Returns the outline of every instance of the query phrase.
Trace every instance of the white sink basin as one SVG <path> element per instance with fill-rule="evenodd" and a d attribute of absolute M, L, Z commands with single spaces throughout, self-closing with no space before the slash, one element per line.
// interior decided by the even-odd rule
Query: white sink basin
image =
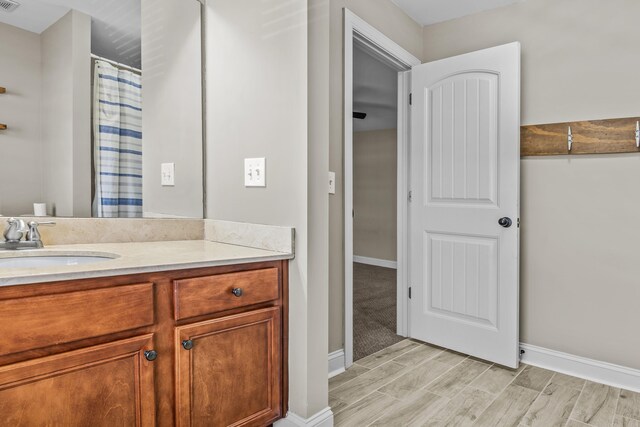
<path fill-rule="evenodd" d="M 118 255 L 107 253 L 82 253 L 78 254 L 49 252 L 45 253 L 28 252 L 30 253 L 24 253 L 8 254 L 4 253 L 0 254 L 0 268 L 39 268 L 61 266 L 71 266 L 96 263 L 104 262 L 118 258 Z"/>

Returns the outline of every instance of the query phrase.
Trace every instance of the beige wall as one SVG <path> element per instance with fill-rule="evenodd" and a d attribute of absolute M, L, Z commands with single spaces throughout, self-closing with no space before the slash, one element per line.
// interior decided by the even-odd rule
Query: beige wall
<path fill-rule="evenodd" d="M 637 304 L 640 299 L 640 263 L 636 257 L 640 233 L 637 218 L 640 211 L 640 158 L 636 155 L 595 155 L 523 159 L 521 197 L 521 338 L 526 343 L 640 369 L 640 335 L 637 330 L 640 320 Z M 527 124 L 637 116 L 640 108 L 635 96 L 640 92 L 640 56 L 635 55 L 640 32 L 636 17 L 640 15 L 640 2 L 633 0 L 528 0 L 511 6 L 427 27 L 424 31 L 424 60 L 429 61 L 513 41 L 522 43 L 522 123 Z"/>
<path fill-rule="evenodd" d="M 307 174 L 308 240 L 308 296 L 307 300 L 308 338 L 307 372 L 309 389 L 308 396 L 308 413 L 312 415 L 328 405 L 328 359 L 329 299 L 329 198 L 328 191 L 329 149 L 330 85 L 330 4 L 325 0 L 307 0 L 308 35 L 307 52 L 307 158 L 308 170 Z"/>
<path fill-rule="evenodd" d="M 90 63 L 89 59 L 90 52 L 91 17 L 76 11 L 71 11 L 41 34 L 42 74 L 41 96 L 42 128 L 42 151 L 44 159 L 43 166 L 43 201 L 47 203 L 50 210 L 54 207 L 56 216 L 71 216 L 84 217 L 91 216 L 91 176 Z"/>
<path fill-rule="evenodd" d="M 329 352 L 343 348 L 344 332 L 344 213 L 343 168 L 343 43 L 343 13 L 342 9 L 346 7 L 411 53 L 419 58 L 422 56 L 422 27 L 411 19 L 389 0 L 330 0 L 330 21 L 331 30 L 330 51 L 330 150 L 329 169 L 336 172 L 336 194 L 329 198 L 329 222 L 330 226 L 329 257 L 330 272 L 329 277 Z"/>
<path fill-rule="evenodd" d="M 7 92 L 0 95 L 0 123 L 7 124 L 9 129 L 0 132 L 0 155 L 2 162 L 0 169 L 0 215 L 15 216 L 33 212 L 33 203 L 42 200 L 42 148 L 40 134 L 41 117 L 40 112 L 40 66 L 41 60 L 39 35 L 5 24 L 0 24 L 0 86 L 6 87 Z"/>
<path fill-rule="evenodd" d="M 142 57 L 143 115 L 143 209 L 145 216 L 156 216 L 161 215 L 199 218 L 203 216 L 202 88 L 201 79 L 201 34 L 200 3 L 195 0 L 142 0 Z M 161 186 L 161 163 L 175 163 L 175 186 Z"/>
<path fill-rule="evenodd" d="M 7 122 L 9 130 L 2 133 L 3 142 L 2 153 L 7 156 L 0 173 L 0 213 L 4 215 L 19 215 L 33 212 L 33 202 L 47 202 L 50 210 L 54 205 L 58 216 L 91 216 L 90 88 L 90 66 L 88 60 L 90 53 L 90 17 L 72 10 L 40 35 L 0 23 L 0 36 L 3 40 L 0 53 L 5 60 L 0 64 L 2 80 L 1 85 L 7 87 L 7 93 L 0 98 L 0 121 Z"/>
<path fill-rule="evenodd" d="M 91 134 L 92 130 L 91 117 L 91 103 L 92 99 L 91 80 L 91 61 L 87 61 L 87 55 L 91 55 L 91 42 L 89 38 L 91 34 L 91 17 L 73 10 L 73 35 L 71 47 L 73 54 L 71 65 L 73 70 L 72 127 L 73 155 L 73 217 L 91 217 L 92 209 L 91 189 L 92 183 L 91 159 L 93 154 L 91 148 Z"/>
<path fill-rule="evenodd" d="M 396 261 L 397 231 L 397 129 L 392 129 L 355 132 L 353 154 L 354 160 L 353 171 L 354 229 L 354 255 L 392 261 Z"/>
<path fill-rule="evenodd" d="M 266 2 L 251 0 L 209 0 L 207 4 L 207 85 L 206 89 L 207 111 L 207 217 L 213 219 L 292 226 L 296 229 L 296 256 L 290 265 L 289 394 L 291 411 L 305 419 L 328 406 L 327 379 L 327 264 L 328 206 L 326 182 L 328 165 L 328 3 L 321 1 L 309 0 L 314 5 L 308 13 L 306 0 L 277 0 Z M 244 188 L 244 158 L 266 157 L 266 188 Z M 307 68 L 307 63 L 315 65 L 313 70 Z"/>

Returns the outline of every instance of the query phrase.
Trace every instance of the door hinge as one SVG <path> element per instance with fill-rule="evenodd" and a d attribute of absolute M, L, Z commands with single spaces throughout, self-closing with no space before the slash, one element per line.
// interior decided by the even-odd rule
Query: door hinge
<path fill-rule="evenodd" d="M 412 297 L 412 287 L 409 287 L 408 292 L 408 296 L 410 300 Z"/>
<path fill-rule="evenodd" d="M 355 212 L 353 208 L 352 211 L 352 218 L 355 218 Z"/>
<path fill-rule="evenodd" d="M 412 105 L 412 93 L 410 93 L 409 96 L 409 105 Z"/>
<path fill-rule="evenodd" d="M 408 201 L 411 202 L 412 200 L 412 191 L 409 191 L 408 194 Z"/>
<path fill-rule="evenodd" d="M 518 218 L 517 221 L 517 228 L 520 228 L 520 218 Z"/>

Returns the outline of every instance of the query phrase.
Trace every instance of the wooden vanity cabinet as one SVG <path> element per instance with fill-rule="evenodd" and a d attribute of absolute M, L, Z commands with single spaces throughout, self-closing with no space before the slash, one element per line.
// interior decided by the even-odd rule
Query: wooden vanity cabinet
<path fill-rule="evenodd" d="M 126 426 L 146 426 L 154 424 L 155 416 L 154 376 L 152 362 L 146 360 L 144 353 L 152 344 L 153 338 L 151 334 L 8 365 L 0 367 L 0 424 L 4 426 Z"/>
<path fill-rule="evenodd" d="M 287 260 L 258 263 L 41 284 L 0 287 L 0 426 L 62 425 L 67 426 L 266 426 L 285 415 L 287 408 Z"/>
<path fill-rule="evenodd" d="M 176 367 L 176 425 L 181 426 L 267 426 L 282 417 L 286 410 L 285 366 L 286 340 L 283 327 L 283 312 L 286 308 L 286 289 L 283 269 L 267 265 L 262 268 L 182 279 L 174 282 L 174 316 L 179 325 L 175 331 Z M 193 317 L 206 320 L 195 321 Z"/>
<path fill-rule="evenodd" d="M 270 424 L 281 416 L 282 359 L 280 330 L 281 326 L 280 307 L 271 307 L 197 323 L 177 328 L 176 337 L 177 382 L 176 386 L 177 404 L 177 418 L 179 426 L 262 426 Z"/>

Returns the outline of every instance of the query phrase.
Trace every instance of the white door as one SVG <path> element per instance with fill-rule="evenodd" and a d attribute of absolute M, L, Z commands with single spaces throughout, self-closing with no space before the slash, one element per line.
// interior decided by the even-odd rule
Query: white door
<path fill-rule="evenodd" d="M 510 367 L 517 367 L 519 360 L 519 229 L 520 46 L 519 42 L 496 47 L 416 66 L 412 69 L 411 180 L 412 200 L 410 204 L 410 336 L 431 343 Z"/>

